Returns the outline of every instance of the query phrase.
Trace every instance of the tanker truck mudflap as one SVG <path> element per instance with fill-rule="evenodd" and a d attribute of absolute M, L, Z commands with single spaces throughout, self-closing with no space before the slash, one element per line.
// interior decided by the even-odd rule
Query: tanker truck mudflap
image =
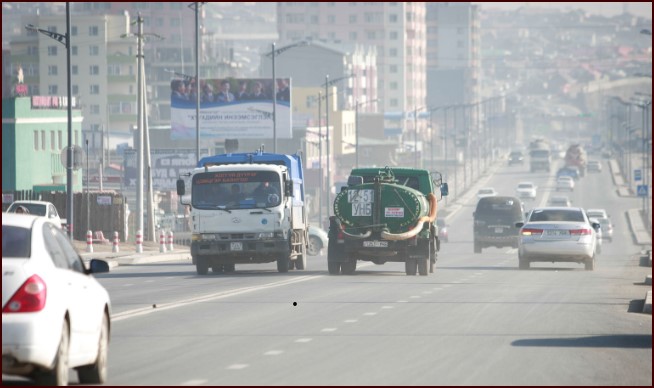
<path fill-rule="evenodd" d="M 435 222 L 437 215 L 437 205 L 438 199 L 434 191 L 439 189 L 441 197 L 448 194 L 447 184 L 443 183 L 439 173 L 430 174 L 426 169 L 388 168 L 382 169 L 367 168 L 353 170 L 347 186 L 338 193 L 334 202 L 334 216 L 330 217 L 328 260 L 329 274 L 354 273 L 357 260 L 370 261 L 376 264 L 383 264 L 387 262 L 404 262 L 407 275 L 415 275 L 418 271 L 422 276 L 434 271 L 437 252 L 440 246 Z"/>

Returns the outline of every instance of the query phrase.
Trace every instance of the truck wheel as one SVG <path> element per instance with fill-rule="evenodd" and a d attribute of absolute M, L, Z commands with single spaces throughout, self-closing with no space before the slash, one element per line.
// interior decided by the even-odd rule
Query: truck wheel
<path fill-rule="evenodd" d="M 474 243 L 474 253 L 482 253 L 482 247 L 481 243 L 475 240 Z"/>
<path fill-rule="evenodd" d="M 289 258 L 288 256 L 284 256 L 277 259 L 277 266 L 278 272 L 283 273 L 287 273 L 290 267 Z"/>
<path fill-rule="evenodd" d="M 201 275 L 207 275 L 209 267 L 208 262 L 208 260 L 204 257 L 199 257 L 199 255 L 196 259 L 196 269 L 198 274 Z"/>
<path fill-rule="evenodd" d="M 420 276 L 428 276 L 428 271 L 430 260 L 429 258 L 422 258 L 418 260 L 417 261 L 418 272 Z"/>
<path fill-rule="evenodd" d="M 417 272 L 417 260 L 413 258 L 407 258 L 405 262 L 405 269 L 406 275 L 415 276 Z"/>
<path fill-rule="evenodd" d="M 430 260 L 429 267 L 429 271 L 430 273 L 434 273 L 435 267 L 435 262 L 432 260 Z"/>
<path fill-rule="evenodd" d="M 340 262 L 336 262 L 328 261 L 328 270 L 330 275 L 339 275 L 341 271 L 341 264 Z"/>
<path fill-rule="evenodd" d="M 357 262 L 356 260 L 352 260 L 344 263 L 341 263 L 341 270 L 344 275 L 353 275 L 356 270 L 356 266 Z"/>
<path fill-rule="evenodd" d="M 306 269 L 307 255 L 307 251 L 306 246 L 303 241 L 301 244 L 301 255 L 296 257 L 295 264 L 295 268 L 299 270 L 303 270 Z"/>

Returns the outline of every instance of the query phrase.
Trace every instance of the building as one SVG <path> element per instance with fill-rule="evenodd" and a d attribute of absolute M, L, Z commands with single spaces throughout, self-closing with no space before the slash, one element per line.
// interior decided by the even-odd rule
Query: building
<path fill-rule="evenodd" d="M 34 96 L 3 99 L 2 104 L 2 191 L 31 190 L 39 191 L 45 188 L 49 190 L 65 190 L 66 182 L 66 171 L 61 156 L 68 144 L 68 126 L 66 97 L 58 96 Z M 83 117 L 73 101 L 72 119 L 73 145 L 81 146 L 82 136 L 81 132 Z M 82 169 L 76 169 L 73 173 L 73 190 L 82 190 Z"/>
<path fill-rule="evenodd" d="M 297 42 L 308 38 L 321 39 L 337 42 L 366 44 L 375 46 L 377 58 L 377 93 L 382 102 L 382 111 L 404 113 L 425 105 L 426 89 L 426 54 L 425 3 L 421 2 L 344 3 L 330 2 L 278 2 L 278 28 L 280 40 L 284 42 Z M 386 123 L 386 136 L 402 136 L 407 124 L 403 122 L 400 128 L 391 128 L 397 124 Z"/>

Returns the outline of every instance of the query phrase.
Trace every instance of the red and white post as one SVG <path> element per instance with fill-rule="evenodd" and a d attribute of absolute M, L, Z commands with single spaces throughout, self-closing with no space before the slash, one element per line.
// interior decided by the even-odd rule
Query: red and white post
<path fill-rule="evenodd" d="M 93 252 L 93 246 L 92 231 L 90 230 L 88 230 L 86 234 L 86 241 L 87 245 L 86 252 Z"/>
<path fill-rule="evenodd" d="M 161 228 L 159 237 L 160 245 L 160 251 L 161 253 L 165 253 L 166 252 L 166 248 L 165 241 L 166 240 L 165 233 L 163 229 L 162 230 Z"/>
<path fill-rule="evenodd" d="M 143 248 L 142 243 L 143 242 L 142 237 L 142 231 L 140 230 L 138 230 L 136 236 L 136 253 L 141 253 L 143 252 Z"/>
<path fill-rule="evenodd" d="M 168 233 L 167 239 L 168 245 L 168 250 L 171 252 L 175 251 L 174 250 L 174 235 L 172 230 L 171 229 Z"/>
<path fill-rule="evenodd" d="M 116 231 L 114 232 L 113 245 L 112 252 L 117 253 L 115 252 L 119 252 L 119 244 L 120 238 L 119 240 L 119 235 L 118 231 Z"/>

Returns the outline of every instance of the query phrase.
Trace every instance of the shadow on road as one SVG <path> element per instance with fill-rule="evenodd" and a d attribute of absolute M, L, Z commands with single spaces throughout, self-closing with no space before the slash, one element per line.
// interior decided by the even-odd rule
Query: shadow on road
<path fill-rule="evenodd" d="M 572 338 L 552 338 L 524 339 L 513 341 L 511 346 L 534 347 L 562 347 L 607 348 L 627 348 L 652 349 L 652 335 L 600 335 L 595 336 Z"/>

